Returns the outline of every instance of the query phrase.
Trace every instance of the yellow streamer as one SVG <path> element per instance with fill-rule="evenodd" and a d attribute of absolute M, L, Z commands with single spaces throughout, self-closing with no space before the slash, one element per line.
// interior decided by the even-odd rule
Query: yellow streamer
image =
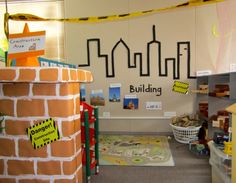
<path fill-rule="evenodd" d="M 42 18 L 35 15 L 29 14 L 24 14 L 18 13 L 20 14 L 9 15 L 9 19 L 17 21 L 56 21 L 75 22 L 82 22 L 80 23 L 87 22 L 89 23 L 94 22 L 98 22 L 110 20 L 118 20 L 141 16 L 149 14 L 156 13 L 162 11 L 174 9 L 178 8 L 187 7 L 198 6 L 208 4 L 219 2 L 223 2 L 225 0 L 189 0 L 191 1 L 174 6 L 167 7 L 165 8 L 155 9 L 144 11 L 130 13 L 124 14 L 115 15 L 105 16 L 93 17 L 73 18 L 60 19 L 54 18 Z"/>
<path fill-rule="evenodd" d="M 73 18 L 67 18 L 63 19 L 53 18 L 44 18 L 36 16 L 37 15 L 19 13 L 17 14 L 9 15 L 7 12 L 5 15 L 5 19 L 4 24 L 5 34 L 7 35 L 9 34 L 8 25 L 8 19 L 16 21 L 59 21 L 63 22 L 80 23 L 94 23 L 98 22 L 107 21 L 121 20 L 130 18 L 143 16 L 145 15 L 157 13 L 163 11 L 169 10 L 186 7 L 190 7 L 203 5 L 226 1 L 224 0 L 189 0 L 189 1 L 177 5 L 164 8 L 156 9 L 149 10 L 145 11 L 134 12 L 125 14 L 114 15 L 104 16 L 93 17 Z"/>
<path fill-rule="evenodd" d="M 9 13 L 5 13 L 4 16 L 4 31 L 7 38 L 9 37 L 9 24 L 8 26 Z"/>

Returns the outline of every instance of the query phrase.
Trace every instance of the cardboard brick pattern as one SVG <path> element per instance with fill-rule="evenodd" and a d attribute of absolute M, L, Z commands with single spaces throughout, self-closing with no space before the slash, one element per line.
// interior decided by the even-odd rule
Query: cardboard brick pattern
<path fill-rule="evenodd" d="M 7 68 L 0 68 L 0 111 L 6 114 L 3 124 L 6 127 L 0 135 L 0 182 L 9 183 L 7 182 L 17 183 L 82 183 L 82 164 L 80 120 L 80 115 L 79 111 L 80 105 L 80 90 L 79 92 L 80 83 L 87 82 L 92 82 L 93 78 L 91 72 L 78 69 L 50 67 L 51 68 L 29 67 L 11 67 Z M 58 127 L 61 138 L 58 140 L 46 146 L 36 149 L 33 148 L 25 130 L 32 125 L 50 118 L 54 119 Z"/>

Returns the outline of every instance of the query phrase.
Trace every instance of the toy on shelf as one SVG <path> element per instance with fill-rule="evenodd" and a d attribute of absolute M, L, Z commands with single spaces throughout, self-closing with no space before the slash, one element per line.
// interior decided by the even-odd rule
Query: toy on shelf
<path fill-rule="evenodd" d="M 228 155 L 232 155 L 232 129 L 230 126 L 228 129 L 229 138 L 227 143 L 227 141 L 224 142 L 224 151 L 223 152 Z"/>
<path fill-rule="evenodd" d="M 81 112 L 81 132 L 82 152 L 82 164 L 86 166 L 86 182 L 88 183 L 90 182 L 91 170 L 95 169 L 95 174 L 99 174 L 99 135 L 98 122 L 99 124 L 98 115 L 98 108 L 90 105 L 85 102 L 81 102 L 80 110 Z"/>
<path fill-rule="evenodd" d="M 199 113 L 206 118 L 208 117 L 208 101 L 200 101 L 198 105 Z"/>
<path fill-rule="evenodd" d="M 206 94 L 208 94 L 209 90 L 208 89 L 208 84 L 203 83 L 198 85 L 198 89 L 196 90 L 192 90 L 192 93 Z"/>
<path fill-rule="evenodd" d="M 209 96 L 218 97 L 229 97 L 229 84 L 225 83 L 226 84 L 217 84 L 216 83 L 215 88 L 213 92 L 209 92 Z"/>
<path fill-rule="evenodd" d="M 215 127 L 220 129 L 224 131 L 224 133 L 228 134 L 226 133 L 228 133 L 229 123 L 229 113 L 227 111 L 223 110 L 219 110 L 216 115 L 211 116 L 210 120 L 212 121 L 212 127 Z"/>

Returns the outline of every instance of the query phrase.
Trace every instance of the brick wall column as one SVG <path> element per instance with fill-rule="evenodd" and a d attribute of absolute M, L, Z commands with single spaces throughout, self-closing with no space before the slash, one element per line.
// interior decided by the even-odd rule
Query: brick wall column
<path fill-rule="evenodd" d="M 12 67 L 10 68 L 0 68 L 0 112 L 6 114 L 3 124 L 6 127 L 0 135 L 0 183 L 82 183 L 81 141 L 80 120 L 80 92 L 79 90 L 81 82 L 92 82 L 93 78 L 90 72 L 84 70 L 64 68 L 45 68 L 35 67 L 31 68 L 27 67 Z M 59 130 L 61 139 L 38 149 L 34 149 L 26 133 L 26 128 L 47 119 L 52 118 L 55 120 Z"/>

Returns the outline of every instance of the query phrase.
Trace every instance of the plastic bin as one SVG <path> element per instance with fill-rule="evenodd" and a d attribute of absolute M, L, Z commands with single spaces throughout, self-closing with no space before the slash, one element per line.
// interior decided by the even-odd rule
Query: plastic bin
<path fill-rule="evenodd" d="M 228 177 L 230 176 L 228 176 L 222 172 L 217 168 L 213 165 L 212 168 L 212 183 L 231 183 L 231 179 Z"/>
<path fill-rule="evenodd" d="M 213 141 L 207 142 L 210 149 L 210 159 L 209 161 L 212 167 L 212 183 L 231 183 L 231 170 L 232 156 L 231 156 L 224 154 L 223 150 L 219 149 L 215 144 Z"/>

